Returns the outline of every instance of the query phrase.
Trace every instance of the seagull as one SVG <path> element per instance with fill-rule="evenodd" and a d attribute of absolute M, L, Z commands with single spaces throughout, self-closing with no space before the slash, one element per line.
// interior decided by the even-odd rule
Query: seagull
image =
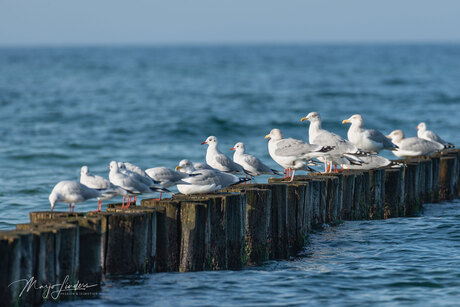
<path fill-rule="evenodd" d="M 293 181 L 296 170 L 312 170 L 308 165 L 310 160 L 325 155 L 325 153 L 332 150 L 333 147 L 308 144 L 300 140 L 294 139 L 293 138 L 283 139 L 283 135 L 279 129 L 273 129 L 264 137 L 269 139 L 268 146 L 269 153 L 273 160 L 283 167 L 285 169 L 286 179 L 290 176 L 292 181 Z M 291 177 L 291 170 L 294 170 Z"/>
<path fill-rule="evenodd" d="M 404 134 L 402 130 L 395 130 L 386 137 L 392 140 L 399 148 L 397 151 L 393 151 L 393 155 L 400 157 L 423 156 L 428 156 L 445 149 L 445 146 L 439 143 L 430 141 L 423 139 L 417 137 L 405 138 Z"/>
<path fill-rule="evenodd" d="M 243 142 L 238 142 L 229 150 L 234 150 L 235 152 L 233 157 L 233 161 L 238 164 L 242 166 L 245 172 L 254 177 L 259 176 L 264 174 L 271 175 L 282 175 L 283 173 L 279 171 L 272 169 L 268 166 L 261 162 L 262 161 L 253 155 L 245 153 L 245 146 Z"/>
<path fill-rule="evenodd" d="M 234 162 L 228 157 L 224 154 L 219 151 L 218 146 L 218 139 L 214 136 L 209 136 L 205 141 L 201 143 L 201 145 L 208 144 L 206 156 L 206 163 L 213 168 L 225 172 L 235 174 L 245 174 L 244 169 L 238 164 Z"/>
<path fill-rule="evenodd" d="M 81 171 L 80 179 L 80 183 L 90 188 L 97 190 L 111 190 L 114 192 L 111 194 L 109 194 L 102 197 L 98 197 L 99 202 L 98 203 L 98 212 L 101 211 L 102 200 L 107 200 L 111 199 L 116 196 L 124 196 L 128 195 L 128 192 L 120 187 L 116 186 L 106 179 L 100 176 L 91 174 L 89 170 L 88 166 L 82 166 Z"/>
<path fill-rule="evenodd" d="M 210 170 L 204 169 L 200 170 L 196 170 L 193 165 L 189 160 L 185 159 L 180 162 L 176 169 L 176 170 L 195 176 L 190 176 L 187 178 L 181 179 L 187 184 L 177 184 L 177 187 L 180 193 L 188 195 L 189 194 L 194 194 L 209 193 L 219 191 L 229 186 L 241 183 L 247 181 L 248 179 L 238 177 L 232 174 L 222 172 L 218 170 Z"/>
<path fill-rule="evenodd" d="M 187 178 L 191 176 L 196 176 L 194 175 L 190 175 L 186 173 L 173 170 L 166 167 L 156 167 L 154 168 L 150 168 L 145 171 L 154 181 L 158 182 L 164 188 L 168 188 L 172 186 L 179 184 L 188 184 L 181 179 Z M 160 201 L 162 194 L 160 191 Z"/>
<path fill-rule="evenodd" d="M 358 156 L 367 155 L 369 154 L 358 149 L 355 145 L 336 134 L 321 128 L 321 116 L 316 112 L 312 112 L 301 119 L 302 122 L 306 120 L 310 121 L 309 134 L 309 143 L 324 146 L 330 146 L 335 148 L 328 152 L 326 156 L 317 158 L 321 161 L 325 163 L 326 171 L 329 169 L 328 164 L 329 163 L 333 164 L 337 170 L 336 165 L 355 164 L 362 164 L 362 160 Z"/>
<path fill-rule="evenodd" d="M 384 149 L 392 150 L 397 150 L 397 146 L 390 141 L 384 134 L 377 130 L 373 129 L 367 129 L 363 127 L 363 120 L 361 114 L 355 114 L 349 118 L 342 121 L 342 124 L 351 123 L 350 127 L 347 134 L 348 140 L 362 150 L 367 151 L 373 153 L 377 153 Z"/>
<path fill-rule="evenodd" d="M 121 172 L 125 174 L 135 178 L 137 180 L 150 187 L 154 188 L 158 187 L 156 182 L 150 177 L 149 178 L 148 174 L 139 167 L 135 165 L 128 162 L 117 162 L 117 164 Z M 134 195 L 134 202 L 136 202 L 136 195 Z"/>
<path fill-rule="evenodd" d="M 456 148 L 454 147 L 456 146 L 451 143 L 445 141 L 435 133 L 433 131 L 427 130 L 426 124 L 424 122 L 420 122 L 416 128 L 418 130 L 417 132 L 417 136 L 422 139 L 439 143 L 445 146 L 445 148 Z"/>
<path fill-rule="evenodd" d="M 49 196 L 49 200 L 51 205 L 51 211 L 53 211 L 55 205 L 60 202 L 69 203 L 69 212 L 73 212 L 76 204 L 94 198 L 102 198 L 108 195 L 112 192 L 110 190 L 100 191 L 90 188 L 76 181 L 69 181 L 61 181 L 55 185 L 52 191 Z"/>
<path fill-rule="evenodd" d="M 145 193 L 158 192 L 165 192 L 173 194 L 169 190 L 155 186 L 151 186 L 147 185 L 141 180 L 137 177 L 129 173 L 122 172 L 118 166 L 117 161 L 111 161 L 109 166 L 110 170 L 109 175 L 110 182 L 128 191 L 128 204 L 126 208 L 130 207 L 131 201 L 130 197 L 138 195 Z"/>

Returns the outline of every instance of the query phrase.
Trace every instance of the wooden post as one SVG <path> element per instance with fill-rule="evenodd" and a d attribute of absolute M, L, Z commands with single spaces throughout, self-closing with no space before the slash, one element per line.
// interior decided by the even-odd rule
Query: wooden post
<path fill-rule="evenodd" d="M 270 183 L 268 184 L 256 184 L 248 185 L 252 188 L 261 189 L 268 189 L 272 191 L 272 199 L 270 215 L 270 250 L 269 259 L 285 259 L 289 257 L 289 251 L 287 225 L 287 184 L 283 183 Z"/>
<path fill-rule="evenodd" d="M 15 283 L 11 285 L 10 284 L 19 280 L 21 271 L 20 267 L 21 251 L 20 244 L 21 246 L 21 238 L 16 234 L 12 233 L 0 232 L 0 253 L 1 257 L 0 266 L 0 297 L 4 306 L 15 306 L 19 300 L 19 294 L 22 289 L 20 288 L 24 287 L 23 283 Z"/>
<path fill-rule="evenodd" d="M 406 165 L 404 169 L 404 178 L 405 196 L 405 200 L 404 204 L 405 204 L 404 216 L 413 216 L 421 207 L 421 197 L 419 179 L 420 179 L 419 172 L 420 174 L 420 169 L 417 162 L 406 162 Z"/>
<path fill-rule="evenodd" d="M 355 172 L 355 184 L 353 210 L 353 220 L 365 220 L 369 219 L 370 208 L 369 203 L 370 205 L 370 178 L 369 171 L 364 171 L 360 172 Z"/>
<path fill-rule="evenodd" d="M 269 250 L 268 246 L 269 234 L 270 211 L 271 203 L 271 190 L 263 189 L 249 189 L 243 191 L 246 196 L 246 249 L 248 264 L 258 264 L 262 263 L 268 259 Z"/>
<path fill-rule="evenodd" d="M 141 213 L 146 215 L 142 217 L 142 222 L 134 225 L 134 235 L 132 245 L 132 258 L 136 264 L 140 273 L 151 273 L 155 271 L 156 247 L 157 225 L 157 211 L 153 208 L 137 206 L 132 206 L 127 209 L 124 209 L 119 206 L 114 206 L 109 203 L 107 211 L 109 212 L 126 213 Z"/>
<path fill-rule="evenodd" d="M 180 201 L 168 199 L 159 201 L 155 199 L 144 199 L 141 203 L 142 207 L 154 208 L 156 211 L 157 219 L 156 223 L 157 227 L 156 232 L 156 271 L 158 272 L 179 271 L 180 257 L 181 226 L 180 223 Z"/>
<path fill-rule="evenodd" d="M 427 159 L 423 161 L 422 161 L 424 172 L 422 175 L 424 179 L 423 197 L 424 203 L 428 203 L 432 201 L 433 191 L 433 162 L 431 159 Z"/>
<path fill-rule="evenodd" d="M 347 220 L 352 220 L 353 214 L 352 216 L 353 209 L 354 195 L 356 176 L 355 172 L 344 172 L 343 175 L 343 194 L 342 209 L 341 216 L 342 214 L 342 219 Z"/>
<path fill-rule="evenodd" d="M 384 218 L 393 218 L 401 216 L 405 216 L 404 209 L 404 170 L 401 168 L 385 168 L 385 201 Z"/>
<path fill-rule="evenodd" d="M 206 204 L 182 202 L 180 207 L 181 225 L 182 229 L 181 230 L 182 235 L 181 239 L 180 264 L 179 269 L 181 272 L 196 271 L 200 271 L 205 270 L 207 258 L 206 233 L 206 226 L 209 222 L 208 220 Z"/>
<path fill-rule="evenodd" d="M 431 182 L 432 180 L 432 185 L 431 202 L 439 202 L 440 192 L 439 188 L 440 170 L 440 155 L 436 155 L 431 158 L 432 166 L 432 177 Z"/>
<path fill-rule="evenodd" d="M 382 167 L 378 169 L 374 169 L 369 172 L 370 178 L 370 196 L 371 194 L 370 201 L 371 201 L 370 208 L 370 219 L 384 219 L 385 190 L 385 171 Z"/>
<path fill-rule="evenodd" d="M 40 225 L 58 222 L 64 222 L 78 225 L 79 243 L 77 254 L 79 272 L 78 279 L 81 283 L 86 283 L 90 285 L 100 285 L 102 278 L 102 268 L 105 257 L 105 241 L 103 241 L 102 231 L 104 219 L 91 213 L 87 214 L 78 212 L 72 213 L 43 211 L 45 212 L 29 212 L 31 223 Z"/>
<path fill-rule="evenodd" d="M 18 224 L 17 229 L 22 232 L 27 232 L 31 233 L 36 232 L 40 232 L 40 239 L 45 246 L 44 255 L 33 254 L 33 258 L 41 256 L 45 258 L 45 269 L 46 281 L 52 284 L 63 283 L 65 282 L 71 285 L 76 283 L 78 279 L 79 267 L 79 229 L 77 225 L 55 221 L 56 222 L 45 224 Z M 63 296 L 58 299 L 72 299 L 72 296 Z"/>
<path fill-rule="evenodd" d="M 442 156 L 440 159 L 440 174 L 439 178 L 440 194 L 440 200 L 451 200 L 457 195 L 456 190 L 456 182 L 457 162 L 457 158 L 453 156 Z"/>

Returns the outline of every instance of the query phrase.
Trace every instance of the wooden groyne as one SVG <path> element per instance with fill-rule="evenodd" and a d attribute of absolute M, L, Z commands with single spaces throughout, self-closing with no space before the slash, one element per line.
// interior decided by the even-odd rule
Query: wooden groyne
<path fill-rule="evenodd" d="M 297 176 L 292 183 L 272 178 L 265 184 L 251 184 L 234 186 L 216 194 L 194 195 L 178 195 L 166 200 L 144 199 L 139 206 L 122 209 L 120 204 L 110 204 L 106 212 L 77 213 L 55 212 L 30 212 L 30 223 L 17 225 L 16 230 L 0 231 L 0 306 L 33 306 L 57 298 L 47 295 L 46 285 L 66 284 L 69 295 L 59 295 L 59 300 L 96 295 L 104 276 L 119 274 L 213 270 L 240 269 L 248 265 L 256 265 L 270 259 L 288 259 L 304 247 L 309 233 L 327 224 L 335 225 L 344 220 L 369 220 L 413 216 L 421 209 L 423 203 L 450 200 L 460 196 L 460 150 L 450 150 L 431 157 L 421 157 L 397 161 L 404 165 L 400 168 L 383 168 L 366 171 L 346 170 L 337 174 L 312 174 L 304 176 Z M 29 291 L 23 291 L 28 279 L 37 281 Z"/>

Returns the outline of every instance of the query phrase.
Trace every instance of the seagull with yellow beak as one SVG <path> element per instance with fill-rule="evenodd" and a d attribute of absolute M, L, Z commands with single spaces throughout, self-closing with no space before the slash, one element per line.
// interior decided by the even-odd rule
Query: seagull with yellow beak
<path fill-rule="evenodd" d="M 367 151 L 373 153 L 377 153 L 384 149 L 392 150 L 397 150 L 398 146 L 392 143 L 384 134 L 377 130 L 373 129 L 367 129 L 363 127 L 363 117 L 359 114 L 355 114 L 349 118 L 342 121 L 342 124 L 351 123 L 350 127 L 347 134 L 348 140 L 362 150 Z"/>
<path fill-rule="evenodd" d="M 290 181 L 293 181 L 296 170 L 300 170 L 315 171 L 309 167 L 309 162 L 314 159 L 325 155 L 327 152 L 332 150 L 332 147 L 312 144 L 308 144 L 300 140 L 291 138 L 284 139 L 280 129 L 273 129 L 264 137 L 269 140 L 268 142 L 268 147 L 269 153 L 273 160 L 283 167 L 285 170 L 285 178 L 291 178 Z M 292 169 L 295 171 L 291 174 Z"/>
<path fill-rule="evenodd" d="M 325 172 L 332 171 L 328 164 L 334 165 L 336 172 L 337 170 L 337 165 L 356 164 L 360 165 L 364 162 L 358 157 L 369 154 L 358 149 L 355 145 L 336 134 L 321 128 L 321 116 L 316 112 L 312 112 L 300 119 L 302 122 L 307 120 L 310 121 L 309 132 L 309 143 L 324 146 L 330 146 L 334 148 L 324 156 L 317 159 L 325 163 Z"/>

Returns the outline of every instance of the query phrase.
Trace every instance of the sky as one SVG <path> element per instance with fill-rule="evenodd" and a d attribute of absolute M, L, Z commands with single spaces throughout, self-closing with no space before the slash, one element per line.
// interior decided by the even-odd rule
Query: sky
<path fill-rule="evenodd" d="M 460 42 L 460 0 L 329 0 L 213 0 L 91 0 L 0 0 L 0 46 L 35 45 L 89 45 L 172 44 L 204 43 L 209 44 L 232 43 L 262 43 L 399 42 Z"/>

